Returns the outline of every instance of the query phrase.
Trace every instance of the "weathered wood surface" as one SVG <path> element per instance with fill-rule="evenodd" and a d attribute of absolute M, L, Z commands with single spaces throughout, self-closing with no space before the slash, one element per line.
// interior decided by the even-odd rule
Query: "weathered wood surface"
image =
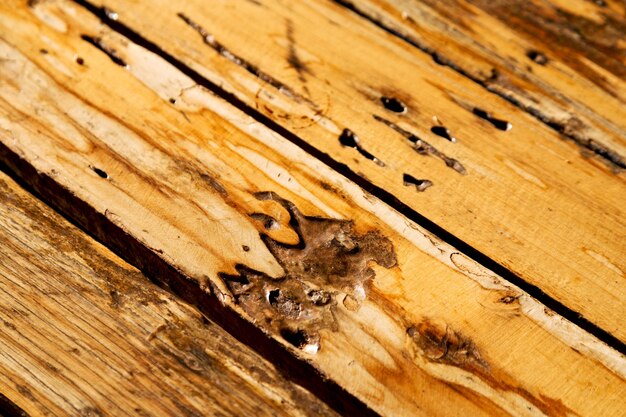
<path fill-rule="evenodd" d="M 206 90 L 156 55 L 106 27 L 83 8 L 69 1 L 41 1 L 29 8 L 22 0 L 0 4 L 0 147 L 2 159 L 39 192 L 120 253 L 244 338 L 250 322 L 268 334 L 258 339 L 274 340 L 278 360 L 296 356 L 382 415 L 621 415 L 626 393 L 624 357 L 427 232 L 272 131 Z M 572 160 L 591 179 L 604 174 L 600 169 Z M 567 153 L 570 146 L 555 140 L 552 145 Z"/>
<path fill-rule="evenodd" d="M 499 264 L 500 269 L 535 285 L 557 300 L 624 342 L 626 338 L 626 306 L 623 301 L 626 292 L 624 244 L 626 227 L 624 172 L 616 173 L 599 158 L 581 154 L 580 147 L 526 113 L 449 68 L 438 65 L 430 57 L 329 0 L 288 2 L 278 0 L 218 2 L 207 8 L 203 1 L 169 2 L 127 2 L 123 0 L 101 0 L 94 3 L 105 8 L 123 24 L 128 25 L 162 49 L 258 111 L 309 144 L 391 194 L 408 205 L 411 217 L 423 216 Z M 583 97 L 591 89 L 600 96 L 596 112 L 616 118 L 603 126 L 624 122 L 624 109 L 615 98 L 604 98 L 606 91 L 562 75 L 559 79 L 585 86 Z M 616 128 L 613 141 L 603 141 L 622 153 L 624 131 Z M 431 132 L 440 123 L 457 139 L 455 144 Z M 549 72 L 552 80 L 560 70 L 555 61 L 549 66 L 536 68 L 534 73 Z M 361 152 L 354 148 L 354 139 L 341 134 L 346 127 L 358 136 Z M 401 100 L 407 113 L 395 113 L 402 108 L 391 99 L 385 109 L 382 97 Z M 473 113 L 477 107 L 498 120 L 487 121 Z M 621 96 L 622 82 L 611 84 Z M 178 99 L 181 91 L 171 91 L 172 98 Z M 558 84 L 566 92 L 577 90 Z M 525 91 L 537 91 L 524 84 Z M 514 127 L 505 132 L 508 122 Z"/>
<path fill-rule="evenodd" d="M 591 152 L 599 154 L 622 169 L 626 168 L 626 5 L 618 0 L 553 0 L 549 1 L 533 0 L 457 0 L 442 2 L 431 0 L 337 0 L 337 2 L 353 8 L 377 24 L 400 36 L 430 54 L 440 63 L 453 67 L 490 90 L 507 98 L 556 128 Z"/>
<path fill-rule="evenodd" d="M 269 363 L 189 306 L 152 283 L 137 270 L 124 262 L 35 198 L 25 192 L 4 174 L 0 174 L 0 243 L 2 256 L 0 269 L 0 392 L 29 416 L 174 415 L 231 415 L 302 416 L 335 415 L 325 404 L 301 388 L 291 383 Z M 0 416 L 3 409 L 0 397 Z"/>

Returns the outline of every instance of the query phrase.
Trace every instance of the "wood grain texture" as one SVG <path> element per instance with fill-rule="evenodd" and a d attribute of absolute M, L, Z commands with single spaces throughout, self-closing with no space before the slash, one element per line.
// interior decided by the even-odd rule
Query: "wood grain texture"
<path fill-rule="evenodd" d="M 164 2 L 157 8 L 151 3 L 104 0 L 94 3 L 114 13 L 118 19 L 197 72 L 315 148 L 410 206 L 413 210 L 520 277 L 621 340 L 626 341 L 626 328 L 624 239 L 626 228 L 623 202 L 626 192 L 624 172 L 615 173 L 598 158 L 583 156 L 578 145 L 564 139 L 552 129 L 449 68 L 438 65 L 430 57 L 330 1 L 307 1 L 217 2 L 208 9 L 201 0 L 181 3 Z M 478 108 L 502 123 L 512 123 L 513 129 L 504 131 L 475 113 Z M 399 113 L 384 107 L 383 98 L 399 100 L 407 111 Z M 604 102 L 614 110 L 600 112 L 618 115 L 624 110 L 613 99 Z M 432 132 L 456 138 L 454 143 Z M 172 99 L 177 100 L 181 92 L 171 91 Z M 535 70 L 553 71 L 552 66 Z"/>
<path fill-rule="evenodd" d="M 83 8 L 66 1 L 40 2 L 32 8 L 18 1 L 0 5 L 0 148 L 3 160 L 32 186 L 107 243 L 144 268 L 161 265 L 170 266 L 169 278 L 162 269 L 153 270 L 155 279 L 166 279 L 172 289 L 215 316 L 229 310 L 241 317 L 232 331 L 244 332 L 243 320 L 258 327 L 281 347 L 382 415 L 621 415 L 626 391 L 624 357 L 441 241 L 280 136 L 212 94 L 159 57 L 104 26 Z"/>
<path fill-rule="evenodd" d="M 0 245 L 2 252 L 0 274 L 0 392 L 30 416 L 97 416 L 232 415 L 301 416 L 336 415 L 322 402 L 303 389 L 289 382 L 271 365 L 188 305 L 156 286 L 138 271 L 95 242 L 48 207 L 24 191 L 5 175 L 0 173 Z M 0 397 L 0 415 L 3 401 Z"/>
<path fill-rule="evenodd" d="M 339 0 L 338 2 L 353 8 L 378 24 L 394 32 L 431 54 L 439 63 L 453 67 L 490 90 L 516 103 L 522 108 L 550 124 L 581 145 L 587 153 L 594 152 L 613 162 L 617 170 L 626 168 L 626 54 L 626 4 L 619 1 L 560 0 L 544 1 L 438 1 L 380 0 Z"/>

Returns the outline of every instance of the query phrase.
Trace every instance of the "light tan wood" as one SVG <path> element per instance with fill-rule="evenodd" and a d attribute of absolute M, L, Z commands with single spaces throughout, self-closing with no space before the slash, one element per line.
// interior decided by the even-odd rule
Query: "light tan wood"
<path fill-rule="evenodd" d="M 307 1 L 217 2 L 208 8 L 203 1 L 149 3 L 103 0 L 95 4 L 106 6 L 117 18 L 204 76 L 312 145 L 409 205 L 412 209 L 594 323 L 623 342 L 626 338 L 625 273 L 626 269 L 624 200 L 626 196 L 625 173 L 616 174 L 597 158 L 582 156 L 580 148 L 531 116 L 450 69 L 434 63 L 430 57 L 330 1 Z M 338 140 L 345 127 L 356 133 L 364 149 L 379 159 L 373 162 Z M 514 126 L 508 131 L 500 130 L 471 112 L 475 106 Z M 400 99 L 409 109 L 404 115 L 383 108 L 382 96 Z M 430 132 L 430 128 L 441 122 L 457 140 L 455 144 Z M 613 114 L 621 120 L 624 109 L 607 99 L 602 114 Z M 419 150 L 401 132 L 414 134 L 421 139 Z M 402 179 L 405 173 L 421 181 L 421 189 Z M 182 91 L 168 92 L 177 100 Z"/>
<path fill-rule="evenodd" d="M 149 249 L 154 260 L 172 265 L 177 275 L 170 281 L 196 287 L 194 302 L 203 309 L 217 298 L 223 305 L 215 310 L 234 311 L 382 415 L 620 415 L 624 407 L 626 363 L 624 357 L 427 232 L 289 142 L 204 89 L 162 59 L 107 28 L 76 4 L 65 1 L 41 2 L 32 10 L 19 1 L 0 5 L 0 142 L 3 160 L 31 184 L 107 243 L 130 248 L 124 254 L 138 263 L 145 262 L 137 244 Z"/>
<path fill-rule="evenodd" d="M 95 242 L 48 207 L 24 191 L 5 175 L 0 173 L 0 246 L 3 252 L 0 267 L 0 392 L 30 416 L 227 415 L 305 416 L 334 415 L 326 405 L 306 391 L 290 382 L 270 364 L 192 308 L 152 283 L 138 271 Z"/>
<path fill-rule="evenodd" d="M 537 0 L 473 1 L 457 0 L 442 2 L 430 0 L 341 0 L 337 2 L 353 7 L 376 23 L 396 33 L 437 57 L 438 61 L 456 68 L 491 90 L 518 103 L 523 108 L 549 123 L 553 124 L 589 151 L 602 153 L 623 169 L 626 165 L 626 45 L 626 4 L 618 1 L 558 0 L 545 1 Z"/>

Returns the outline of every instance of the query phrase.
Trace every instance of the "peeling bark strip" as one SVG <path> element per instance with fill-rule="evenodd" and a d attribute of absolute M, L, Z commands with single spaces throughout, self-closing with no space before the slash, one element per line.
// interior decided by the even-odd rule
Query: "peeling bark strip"
<path fill-rule="evenodd" d="M 623 77 L 626 72 L 626 65 L 610 57 L 622 54 L 617 48 L 619 36 L 623 37 L 626 32 L 626 26 L 610 15 L 605 15 L 611 24 L 601 27 L 586 19 L 570 14 L 563 10 L 558 11 L 560 24 L 546 17 L 530 1 L 517 1 L 514 8 L 509 2 L 487 0 L 479 2 L 484 9 L 501 17 L 506 22 L 515 22 L 515 28 L 526 32 L 531 31 L 530 36 L 535 37 L 538 31 L 546 35 L 557 45 L 565 41 L 567 45 L 566 50 L 574 50 L 585 55 L 592 61 L 598 58 L 618 77 Z M 397 27 L 384 20 L 372 10 L 376 10 L 375 0 L 373 8 L 367 8 L 369 1 L 333 0 L 337 4 L 355 13 L 378 27 L 429 55 L 438 64 L 448 67 L 526 112 L 599 158 L 617 171 L 626 169 L 626 156 L 612 149 L 596 137 L 585 133 L 584 124 L 578 129 L 569 128 L 571 117 L 565 120 L 552 116 L 549 112 L 539 109 L 532 101 L 526 100 L 525 94 L 510 85 L 502 78 L 497 70 L 493 73 L 499 75 L 495 77 L 479 75 L 448 58 L 441 52 L 403 30 L 401 26 Z M 574 58 L 568 58 L 565 52 L 565 61 L 580 71 L 611 94 L 611 90 L 602 77 Z M 544 53 L 531 49 L 526 53 L 530 60 L 542 66 L 548 64 L 548 59 Z M 593 39 L 593 45 L 597 50 L 588 46 L 581 36 L 581 32 Z M 574 22 L 575 28 L 570 30 L 562 21 Z M 412 18 L 408 16 L 406 20 L 412 23 Z M 594 35 L 603 32 L 607 35 Z"/>
<path fill-rule="evenodd" d="M 382 123 L 399 133 L 411 142 L 413 147 L 416 152 L 422 155 L 432 155 L 444 161 L 447 166 L 464 175 L 468 173 L 460 162 L 455 159 L 449 157 L 427 142 L 410 132 L 402 128 L 396 124 L 384 118 L 377 115 L 371 116 L 377 121 Z M 446 128 L 442 128 L 446 131 L 445 135 L 449 135 Z"/>
<path fill-rule="evenodd" d="M 375 273 L 369 266 L 370 261 L 387 268 L 393 268 L 397 262 L 392 242 L 375 230 L 363 235 L 356 233 L 352 221 L 305 216 L 290 202 L 271 192 L 256 193 L 256 199 L 276 201 L 288 211 L 290 216 L 289 224 L 298 235 L 299 242 L 295 245 L 285 245 L 263 234 L 263 241 L 285 271 L 285 276 L 274 278 L 241 265 L 237 266 L 239 275 L 219 274 L 237 301 L 255 322 L 299 348 L 314 354 L 320 347 L 320 329 L 338 330 L 334 309 L 339 301 L 352 311 L 358 310 L 361 302 L 365 299 Z"/>

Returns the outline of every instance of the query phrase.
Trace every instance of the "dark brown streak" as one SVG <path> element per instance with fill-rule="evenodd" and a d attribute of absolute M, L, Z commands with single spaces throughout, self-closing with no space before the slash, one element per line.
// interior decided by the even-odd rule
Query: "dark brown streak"
<path fill-rule="evenodd" d="M 123 67 L 127 67 L 127 63 L 117 54 L 116 50 L 109 47 L 99 38 L 90 37 L 90 36 L 83 34 L 81 38 L 103 52 L 116 64 Z"/>
<path fill-rule="evenodd" d="M 294 36 L 293 22 L 291 20 L 287 20 L 287 28 L 288 50 L 288 56 L 287 60 L 291 67 L 295 69 L 298 73 L 299 79 L 302 83 L 306 82 L 305 74 L 309 74 L 312 72 L 305 63 L 301 61 L 297 52 L 296 48 L 296 44 Z"/>
<path fill-rule="evenodd" d="M 209 46 L 225 58 L 249 72 L 251 74 L 275 88 L 287 96 L 299 102 L 303 102 L 317 110 L 318 106 L 307 98 L 297 93 L 285 84 L 268 74 L 259 69 L 259 68 L 240 56 L 235 54 L 215 39 L 215 37 L 209 33 L 200 25 L 181 12 L 176 15 L 185 22 L 189 26 L 201 35 L 204 43 Z"/>

